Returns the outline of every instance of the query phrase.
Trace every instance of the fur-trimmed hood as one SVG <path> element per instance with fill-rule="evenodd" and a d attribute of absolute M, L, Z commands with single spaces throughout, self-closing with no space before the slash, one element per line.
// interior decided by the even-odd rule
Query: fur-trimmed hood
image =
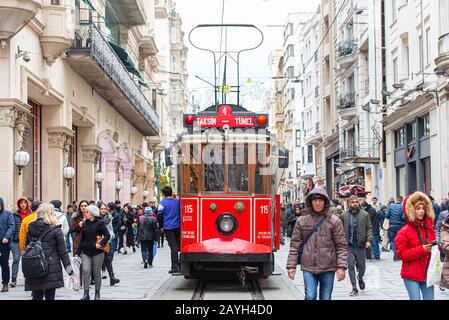
<path fill-rule="evenodd" d="M 416 191 L 416 192 L 406 197 L 403 203 L 404 213 L 406 221 L 413 223 L 415 222 L 415 207 L 419 202 L 423 202 L 425 207 L 425 219 L 429 218 L 433 222 L 435 218 L 435 213 L 430 199 L 427 195 L 420 191 Z"/>

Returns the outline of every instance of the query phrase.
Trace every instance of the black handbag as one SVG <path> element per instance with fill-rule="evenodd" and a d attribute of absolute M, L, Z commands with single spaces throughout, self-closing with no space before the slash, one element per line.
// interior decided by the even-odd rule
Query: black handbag
<path fill-rule="evenodd" d="M 297 265 L 300 265 L 300 261 L 303 253 L 305 244 L 308 242 L 311 237 L 319 228 L 324 221 L 325 221 L 326 217 L 323 217 L 312 229 L 306 237 L 299 247 L 298 252 Z"/>

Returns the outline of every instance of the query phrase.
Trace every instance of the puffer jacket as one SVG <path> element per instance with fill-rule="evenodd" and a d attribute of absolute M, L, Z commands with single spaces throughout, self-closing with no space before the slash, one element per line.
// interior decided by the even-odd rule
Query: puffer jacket
<path fill-rule="evenodd" d="M 12 242 L 19 242 L 20 227 L 21 227 L 22 220 L 18 211 L 14 211 L 13 215 L 15 226 L 12 238 Z"/>
<path fill-rule="evenodd" d="M 442 286 L 449 289 L 449 217 L 446 217 L 442 224 L 441 232 L 440 237 L 440 244 L 443 251 L 445 255 L 445 258 L 442 273 L 441 286 Z"/>
<path fill-rule="evenodd" d="M 31 291 L 53 289 L 64 287 L 63 272 L 62 273 L 61 261 L 65 269 L 69 274 L 72 270 L 70 259 L 67 250 L 64 236 L 60 225 L 56 225 L 42 240 L 42 244 L 45 256 L 49 262 L 49 272 L 45 277 L 36 279 L 25 279 L 25 291 Z M 35 221 L 30 223 L 28 227 L 28 232 L 26 238 L 26 242 L 27 246 L 31 242 L 33 238 L 38 238 L 48 226 L 42 219 L 38 219 Z"/>
<path fill-rule="evenodd" d="M 390 229 L 394 229 L 398 230 L 404 225 L 405 221 L 403 208 L 401 204 L 396 203 L 389 206 L 385 217 L 390 220 Z"/>
<path fill-rule="evenodd" d="M 337 216 L 331 214 L 329 197 L 324 189 L 314 189 L 309 194 L 306 200 L 306 208 L 304 211 L 305 215 L 299 217 L 295 225 L 291 241 L 291 245 L 287 262 L 287 269 L 296 268 L 299 247 L 312 229 L 322 218 L 323 214 L 327 217 L 316 233 L 314 233 L 306 244 L 300 262 L 302 271 L 307 271 L 315 274 L 319 274 L 325 272 L 334 272 L 339 268 L 347 269 L 348 261 L 348 247 L 342 222 Z M 314 194 L 320 194 L 326 198 L 326 205 L 323 213 L 317 214 L 312 210 L 311 197 Z"/>
<path fill-rule="evenodd" d="M 14 218 L 11 212 L 6 210 L 4 207 L 4 202 L 2 198 L 0 196 L 0 241 L 3 239 L 8 239 L 6 240 L 11 241 L 13 234 L 15 225 L 14 220 Z"/>
<path fill-rule="evenodd" d="M 407 223 L 397 234 L 394 243 L 398 259 L 402 261 L 401 277 L 410 280 L 420 282 L 425 282 L 428 268 L 430 262 L 431 252 L 425 252 L 422 245 L 431 243 L 436 237 L 434 230 L 434 220 L 435 216 L 431 201 L 424 193 L 418 191 L 407 197 L 404 202 L 404 210 Z M 415 207 L 418 202 L 424 202 L 425 206 L 425 215 L 423 221 L 417 221 L 415 218 Z M 423 243 L 421 241 L 418 232 L 422 235 Z"/>
<path fill-rule="evenodd" d="M 55 209 L 55 214 L 59 224 L 60 224 L 64 235 L 64 238 L 69 233 L 70 229 L 67 218 L 65 213 L 61 212 L 59 209 Z"/>

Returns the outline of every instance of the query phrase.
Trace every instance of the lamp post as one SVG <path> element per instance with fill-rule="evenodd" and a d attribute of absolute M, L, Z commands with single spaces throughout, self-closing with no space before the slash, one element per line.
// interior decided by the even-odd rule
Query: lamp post
<path fill-rule="evenodd" d="M 27 145 L 31 128 L 27 121 L 22 118 L 22 119 L 16 122 L 16 127 L 19 128 L 18 133 L 20 137 L 20 145 L 19 150 L 15 152 L 14 157 L 14 163 L 18 168 L 18 174 L 20 175 L 23 168 L 29 164 L 30 160 L 30 155 L 25 149 Z"/>
<path fill-rule="evenodd" d="M 72 167 L 68 165 L 63 170 L 63 175 L 65 180 L 66 178 L 67 184 L 69 186 L 72 179 L 74 178 L 75 174 L 75 168 Z"/>
<path fill-rule="evenodd" d="M 104 159 L 100 153 L 97 158 L 98 168 L 96 173 L 95 174 L 94 179 L 98 189 L 97 191 L 98 193 L 98 200 L 101 200 L 102 190 L 102 183 L 104 179 L 104 176 L 102 172 L 102 163 Z"/>
<path fill-rule="evenodd" d="M 117 199 L 119 199 L 119 193 L 123 186 L 123 182 L 120 180 L 118 180 L 117 182 L 116 180 L 115 187 L 117 191 Z"/>
<path fill-rule="evenodd" d="M 24 167 L 27 166 L 30 160 L 30 156 L 28 152 L 23 150 L 18 150 L 14 155 L 14 163 L 18 168 L 18 174 L 21 175 L 21 172 Z"/>

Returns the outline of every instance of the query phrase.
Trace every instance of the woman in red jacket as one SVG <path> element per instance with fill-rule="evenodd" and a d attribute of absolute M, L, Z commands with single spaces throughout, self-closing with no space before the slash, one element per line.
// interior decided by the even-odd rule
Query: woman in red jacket
<path fill-rule="evenodd" d="M 433 286 L 428 288 L 426 284 L 426 279 L 427 271 L 430 261 L 432 243 L 436 238 L 434 230 L 434 221 L 435 216 L 431 201 L 426 194 L 418 191 L 404 199 L 404 212 L 407 223 L 397 234 L 394 242 L 397 252 L 398 259 L 402 261 L 401 277 L 403 278 L 410 300 L 421 300 L 421 293 L 423 300 L 434 300 L 434 290 Z"/>

